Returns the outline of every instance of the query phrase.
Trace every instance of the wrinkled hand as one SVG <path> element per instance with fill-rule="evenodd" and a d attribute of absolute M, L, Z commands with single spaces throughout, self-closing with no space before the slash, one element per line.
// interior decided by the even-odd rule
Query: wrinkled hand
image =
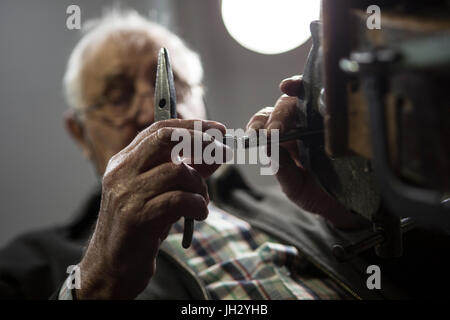
<path fill-rule="evenodd" d="M 327 219 L 335 226 L 342 229 L 355 229 L 360 227 L 366 225 L 366 221 L 362 218 L 350 213 L 336 200 L 322 189 L 308 172 L 302 166 L 300 160 L 298 147 L 296 141 L 290 141 L 280 144 L 279 157 L 279 168 L 276 177 L 283 191 L 291 201 L 303 209 L 313 213 L 319 214 Z M 274 107 L 268 107 L 264 108 L 258 112 L 252 117 L 247 125 L 247 129 L 267 129 L 269 134 L 271 129 L 279 129 L 280 137 L 284 133 L 296 127 L 296 122 L 298 109 L 296 105 L 298 96 L 302 89 L 302 81 L 301 76 L 296 76 L 285 80 L 280 83 L 280 89 L 284 94 L 279 98 Z"/>
<path fill-rule="evenodd" d="M 81 289 L 76 291 L 79 299 L 131 299 L 137 296 L 145 287 L 155 271 L 155 261 L 160 244 L 167 236 L 172 225 L 181 217 L 203 220 L 208 216 L 207 206 L 209 199 L 205 179 L 218 168 L 218 164 L 208 165 L 204 164 L 198 165 L 176 164 L 171 161 L 171 149 L 179 141 L 171 141 L 172 132 L 181 128 L 189 129 L 193 143 L 194 129 L 194 120 L 172 119 L 156 123 L 140 133 L 126 148 L 110 159 L 104 175 L 101 205 L 97 224 L 85 255 L 80 263 L 81 277 Z M 217 129 L 225 134 L 225 127 L 217 122 L 202 121 L 202 130 Z M 215 143 L 227 153 L 226 146 L 204 133 L 196 133 L 206 135 L 207 142 L 202 142 L 204 148 L 211 143 Z"/>

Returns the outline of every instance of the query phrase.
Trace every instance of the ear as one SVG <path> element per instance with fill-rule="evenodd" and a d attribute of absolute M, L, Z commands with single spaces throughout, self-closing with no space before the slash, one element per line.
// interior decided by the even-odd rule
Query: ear
<path fill-rule="evenodd" d="M 77 117 L 73 109 L 69 109 L 64 113 L 64 117 L 65 127 L 70 136 L 72 137 L 81 148 L 84 156 L 87 160 L 91 159 L 91 153 L 88 141 L 86 140 L 83 123 Z"/>

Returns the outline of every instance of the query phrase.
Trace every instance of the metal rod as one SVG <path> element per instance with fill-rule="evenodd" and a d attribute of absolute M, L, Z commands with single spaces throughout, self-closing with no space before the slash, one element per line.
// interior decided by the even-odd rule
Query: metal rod
<path fill-rule="evenodd" d="M 265 140 L 263 144 L 260 140 L 259 136 L 255 137 L 244 136 L 239 138 L 234 136 L 229 135 L 225 135 L 224 140 L 224 144 L 225 144 L 236 149 L 241 146 L 245 149 L 262 146 L 268 145 L 272 143 L 270 134 Z M 290 141 L 295 140 L 302 140 L 319 137 L 323 135 L 323 130 L 307 131 L 303 128 L 297 128 L 287 132 L 279 137 L 277 143 L 281 143 Z M 231 146 L 227 143 L 231 140 L 233 145 Z"/>
<path fill-rule="evenodd" d="M 374 247 L 383 243 L 386 239 L 383 231 L 378 231 L 356 243 L 345 246 L 338 244 L 333 245 L 333 253 L 337 260 L 342 262 L 347 261 L 359 254 L 370 248 Z M 414 228 L 415 224 L 413 219 L 410 217 L 401 219 L 401 229 L 402 233 L 409 231 Z"/>

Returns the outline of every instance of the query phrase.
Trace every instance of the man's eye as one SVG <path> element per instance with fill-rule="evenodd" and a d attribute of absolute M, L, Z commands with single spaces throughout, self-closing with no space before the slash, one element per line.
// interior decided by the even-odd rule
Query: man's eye
<path fill-rule="evenodd" d="M 115 106 L 124 105 L 130 104 L 132 99 L 134 95 L 134 86 L 133 82 L 124 75 L 120 75 L 110 79 L 109 83 L 105 90 L 104 95 L 107 103 Z"/>
<path fill-rule="evenodd" d="M 126 104 L 130 102 L 132 96 L 131 92 L 124 91 L 122 88 L 117 88 L 119 89 L 112 90 L 108 95 L 107 99 L 108 103 L 109 103 L 115 106 Z"/>

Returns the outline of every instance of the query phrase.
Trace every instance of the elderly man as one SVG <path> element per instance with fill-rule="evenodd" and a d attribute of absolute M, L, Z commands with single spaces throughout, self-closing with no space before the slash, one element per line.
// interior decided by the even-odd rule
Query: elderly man
<path fill-rule="evenodd" d="M 53 292 L 56 299 L 157 299 L 162 298 L 267 299 L 334 299 L 358 296 L 332 272 L 323 267 L 326 263 L 314 257 L 319 250 L 302 250 L 302 241 L 306 241 L 301 226 L 309 233 L 316 224 L 343 229 L 359 228 L 364 224 L 348 212 L 318 187 L 302 168 L 295 144 L 284 144 L 280 152 L 280 169 L 277 176 L 283 191 L 294 204 L 286 203 L 283 198 L 261 195 L 249 190 L 236 172 L 221 168 L 222 173 L 209 191 L 205 180 L 219 168 L 218 164 L 176 164 L 171 161 L 171 134 L 180 128 L 189 129 L 194 134 L 194 119 L 205 119 L 205 111 L 202 96 L 202 69 L 197 55 L 189 50 L 178 37 L 132 12 L 106 15 L 92 26 L 77 45 L 70 58 L 64 80 L 68 101 L 71 107 L 65 118 L 67 129 L 102 179 L 102 192 L 92 197 L 75 221 L 68 225 L 22 236 L 0 252 L 0 292 L 8 298 L 48 298 Z M 158 49 L 166 46 L 171 54 L 177 93 L 179 119 L 153 123 L 153 98 Z M 266 108 L 255 114 L 249 122 L 248 129 L 280 129 L 281 133 L 294 126 L 296 96 L 302 79 L 295 77 L 281 82 L 281 89 L 285 94 L 276 103 L 275 108 Z M 196 224 L 192 246 L 186 250 L 181 248 L 182 217 L 203 221 Z M 78 264 L 82 287 L 73 290 L 63 282 L 68 266 Z M 240 207 L 227 198 L 234 186 L 245 193 Z M 218 122 L 202 120 L 203 131 L 213 128 L 225 132 L 226 128 Z M 210 192 L 215 196 L 222 209 L 210 202 Z M 307 213 L 303 209 L 319 214 L 331 222 Z M 221 148 L 227 151 L 227 146 L 214 141 Z"/>

